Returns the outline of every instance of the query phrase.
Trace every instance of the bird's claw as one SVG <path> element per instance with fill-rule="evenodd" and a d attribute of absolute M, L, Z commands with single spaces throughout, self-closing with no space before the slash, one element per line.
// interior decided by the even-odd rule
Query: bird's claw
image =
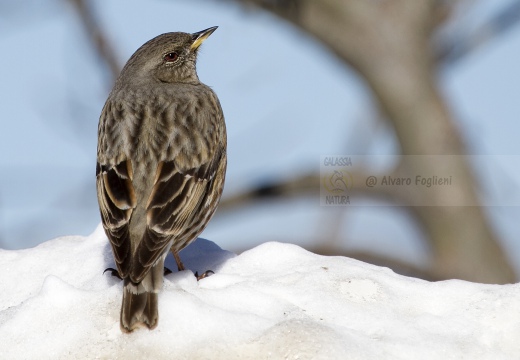
<path fill-rule="evenodd" d="M 200 275 L 196 271 L 195 274 L 194 274 L 197 280 L 198 281 L 207 277 L 215 273 L 211 270 L 208 270 L 206 271 Z M 118 279 L 123 280 L 121 276 L 119 274 L 118 270 L 113 268 L 106 268 L 103 272 L 103 274 L 107 272 L 108 271 L 110 272 L 111 276 L 117 277 Z M 168 275 L 172 273 L 172 272 L 173 271 L 166 267 L 164 267 L 164 276 Z"/>
<path fill-rule="evenodd" d="M 118 279 L 123 280 L 121 276 L 119 274 L 118 270 L 113 268 L 108 268 L 104 270 L 103 274 L 107 272 L 108 271 L 110 271 L 111 276 L 117 277 Z"/>
<path fill-rule="evenodd" d="M 197 278 L 197 282 L 198 281 L 207 277 L 215 273 L 211 270 L 208 270 L 206 271 L 200 275 L 199 276 L 198 272 L 195 272 L 195 277 Z"/>

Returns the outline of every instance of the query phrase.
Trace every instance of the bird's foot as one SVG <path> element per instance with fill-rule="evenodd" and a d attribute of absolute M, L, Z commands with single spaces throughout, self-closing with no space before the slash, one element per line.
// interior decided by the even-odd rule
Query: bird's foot
<path fill-rule="evenodd" d="M 208 270 L 206 271 L 200 275 L 196 271 L 195 274 L 194 274 L 197 280 L 198 281 L 207 277 L 215 273 L 211 270 Z M 164 276 L 168 275 L 172 273 L 174 273 L 169 268 L 165 267 L 164 268 Z M 179 271 L 184 271 L 184 267 L 182 270 L 180 268 Z M 115 269 L 111 269 L 109 270 L 114 270 Z M 108 270 L 110 269 L 106 269 Z"/>
<path fill-rule="evenodd" d="M 200 275 L 199 276 L 198 272 L 195 272 L 195 277 L 197 278 L 197 282 L 198 281 L 207 277 L 215 273 L 211 270 L 208 270 L 206 271 Z"/>
<path fill-rule="evenodd" d="M 103 274 L 107 272 L 108 271 L 110 271 L 110 274 L 113 276 L 119 278 L 117 279 L 123 280 L 123 279 L 119 274 L 118 270 L 113 268 L 108 268 L 104 270 Z"/>

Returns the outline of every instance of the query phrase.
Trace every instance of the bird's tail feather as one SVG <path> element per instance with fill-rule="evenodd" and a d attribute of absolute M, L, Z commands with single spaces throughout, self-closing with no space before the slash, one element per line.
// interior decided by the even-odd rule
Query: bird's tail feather
<path fill-rule="evenodd" d="M 154 292 L 146 292 L 138 294 L 134 294 L 126 285 L 123 292 L 123 298 L 120 323 L 122 331 L 126 332 L 130 332 L 139 327 L 144 325 L 150 329 L 156 328 L 158 321 L 158 294 Z"/>
<path fill-rule="evenodd" d="M 158 321 L 158 292 L 162 286 L 163 268 L 163 258 L 151 270 L 140 283 L 136 284 L 132 283 L 128 277 L 124 279 L 123 299 L 122 304 L 120 322 L 122 332 L 130 332 L 139 327 L 145 326 L 151 329 L 156 328 Z"/>

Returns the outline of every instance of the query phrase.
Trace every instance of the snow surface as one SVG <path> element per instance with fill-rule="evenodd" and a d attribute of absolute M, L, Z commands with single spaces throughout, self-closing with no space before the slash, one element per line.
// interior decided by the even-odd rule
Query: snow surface
<path fill-rule="evenodd" d="M 118 326 L 123 283 L 102 270 L 113 265 L 112 255 L 102 228 L 98 228 L 90 237 L 64 237 L 49 241 L 31 249 L 0 252 L 0 321 L 0 359 L 352 359 L 517 359 L 520 354 L 520 285 L 485 285 L 452 280 L 434 283 L 398 275 L 390 270 L 342 257 L 326 257 L 313 254 L 295 245 L 276 243 L 266 243 L 237 256 L 220 248 L 210 241 L 199 239 L 180 254 L 189 270 L 168 275 L 159 298 L 159 326 L 154 330 L 140 329 L 131 334 L 122 334 Z M 197 282 L 192 271 L 202 271 L 213 269 L 216 274 Z M 175 270 L 174 260 L 169 258 L 166 265 Z"/>

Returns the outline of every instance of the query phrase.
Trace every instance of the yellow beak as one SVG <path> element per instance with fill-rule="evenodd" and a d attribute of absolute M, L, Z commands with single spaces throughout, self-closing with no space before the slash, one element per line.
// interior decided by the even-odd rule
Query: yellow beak
<path fill-rule="evenodd" d="M 192 51 L 197 49 L 214 31 L 218 28 L 218 26 L 214 26 L 214 27 L 209 28 L 202 31 L 198 32 L 192 34 L 193 44 L 192 42 L 191 49 Z"/>

